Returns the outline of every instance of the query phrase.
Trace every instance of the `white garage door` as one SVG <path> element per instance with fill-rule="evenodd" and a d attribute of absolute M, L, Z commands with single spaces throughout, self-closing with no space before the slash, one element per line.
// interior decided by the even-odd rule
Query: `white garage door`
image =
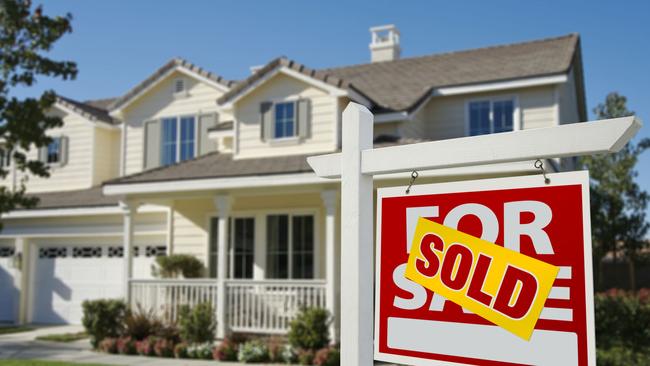
<path fill-rule="evenodd" d="M 18 298 L 18 291 L 14 282 L 14 270 L 12 266 L 12 262 L 14 254 L 14 246 L 0 246 L 0 322 L 14 322 L 16 302 Z"/>
<path fill-rule="evenodd" d="M 92 245 L 84 246 L 77 245 L 73 246 L 42 246 L 38 248 L 34 291 L 33 314 L 32 320 L 34 323 L 57 324 L 65 323 L 80 324 L 82 316 L 82 301 L 87 300 L 105 298 L 119 298 L 123 296 L 122 290 L 123 262 L 123 250 L 121 246 Z M 156 256 L 165 254 L 166 250 L 165 246 L 136 246 L 134 256 L 134 278 L 150 278 L 150 268 Z"/>

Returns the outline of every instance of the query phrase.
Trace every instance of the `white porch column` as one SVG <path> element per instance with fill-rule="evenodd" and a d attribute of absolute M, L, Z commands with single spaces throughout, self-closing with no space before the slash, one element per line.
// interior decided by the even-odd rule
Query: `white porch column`
<path fill-rule="evenodd" d="M 217 306 L 217 338 L 224 339 L 227 331 L 226 322 L 226 292 L 225 281 L 227 274 L 227 243 L 228 223 L 231 207 L 231 197 L 224 195 L 215 196 L 214 202 L 217 209 L 219 218 L 217 238 L 218 250 L 217 279 L 218 283 Z"/>
<path fill-rule="evenodd" d="M 373 149 L 373 116 L 367 108 L 351 102 L 343 112 L 343 126 L 341 162 L 341 202 L 342 206 L 341 243 L 341 365 L 373 366 L 373 189 L 373 177 L 361 173 L 361 155 L 363 150 Z"/>
<path fill-rule="evenodd" d="M 134 236 L 133 223 L 136 206 L 133 202 L 120 201 L 120 207 L 123 212 L 123 290 L 124 298 L 127 304 L 130 304 L 130 299 L 129 282 L 132 277 L 133 271 L 133 262 L 132 258 L 133 254 L 133 244 Z"/>
<path fill-rule="evenodd" d="M 336 214 L 338 203 L 338 192 L 335 190 L 326 190 L 320 193 L 326 211 L 325 222 L 325 241 L 326 263 L 326 307 L 334 319 L 330 327 L 330 338 L 332 342 L 336 342 L 337 338 L 335 322 L 340 321 L 336 312 L 336 286 L 337 282 L 336 269 L 336 256 L 335 252 L 336 234 Z"/>

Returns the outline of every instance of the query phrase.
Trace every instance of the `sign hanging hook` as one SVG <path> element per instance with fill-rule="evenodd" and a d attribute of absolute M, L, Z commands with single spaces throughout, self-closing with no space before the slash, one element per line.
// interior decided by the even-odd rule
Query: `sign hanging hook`
<path fill-rule="evenodd" d="M 416 179 L 418 178 L 419 174 L 416 170 L 413 170 L 411 174 L 411 179 L 408 186 L 406 190 L 406 194 L 410 194 L 410 190 Z"/>
<path fill-rule="evenodd" d="M 541 159 L 537 159 L 534 164 L 534 167 L 541 170 L 541 174 L 543 175 L 545 184 L 550 184 L 550 178 L 547 177 L 544 167 L 544 165 Z"/>

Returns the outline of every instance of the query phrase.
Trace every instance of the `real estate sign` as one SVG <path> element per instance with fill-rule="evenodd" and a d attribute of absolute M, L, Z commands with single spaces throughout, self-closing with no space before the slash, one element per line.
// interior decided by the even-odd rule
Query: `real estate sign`
<path fill-rule="evenodd" d="M 595 365 L 595 352 L 588 174 L 584 172 L 549 174 L 550 183 L 546 184 L 542 176 L 527 176 L 413 186 L 407 195 L 404 187 L 379 188 L 377 202 L 377 286 L 375 306 L 375 359 L 417 365 L 476 364 Z"/>

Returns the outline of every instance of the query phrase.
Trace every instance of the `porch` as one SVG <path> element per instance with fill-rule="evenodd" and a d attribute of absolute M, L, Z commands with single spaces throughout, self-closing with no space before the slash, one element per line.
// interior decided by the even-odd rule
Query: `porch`
<path fill-rule="evenodd" d="M 140 306 L 144 309 L 152 310 L 160 317 L 168 321 L 177 321 L 179 308 L 184 305 L 192 306 L 205 302 L 215 304 L 216 318 L 224 320 L 227 330 L 231 332 L 274 334 L 283 334 L 287 332 L 291 321 L 302 308 L 326 308 L 327 284 L 325 280 L 240 280 L 234 279 L 223 281 L 225 301 L 219 301 L 219 283 L 214 280 L 194 279 L 196 280 L 130 280 L 130 306 Z"/>
<path fill-rule="evenodd" d="M 258 192 L 230 192 L 226 194 L 167 197 L 165 202 L 154 197 L 132 198 L 122 204 L 124 215 L 124 253 L 132 253 L 132 221 L 140 204 L 165 204 L 169 209 L 167 224 L 167 254 L 193 254 L 205 264 L 205 277 L 198 279 L 154 279 L 133 277 L 133 256 L 124 255 L 125 298 L 132 306 L 154 311 L 159 316 L 170 321 L 177 320 L 180 306 L 209 302 L 214 306 L 217 323 L 217 338 L 224 338 L 231 332 L 270 334 L 283 334 L 288 331 L 290 323 L 302 308 L 326 308 L 335 318 L 330 330 L 332 339 L 337 339 L 338 319 L 338 285 L 336 281 L 338 242 L 338 192 L 323 186 L 305 190 L 270 189 L 262 194 Z"/>

